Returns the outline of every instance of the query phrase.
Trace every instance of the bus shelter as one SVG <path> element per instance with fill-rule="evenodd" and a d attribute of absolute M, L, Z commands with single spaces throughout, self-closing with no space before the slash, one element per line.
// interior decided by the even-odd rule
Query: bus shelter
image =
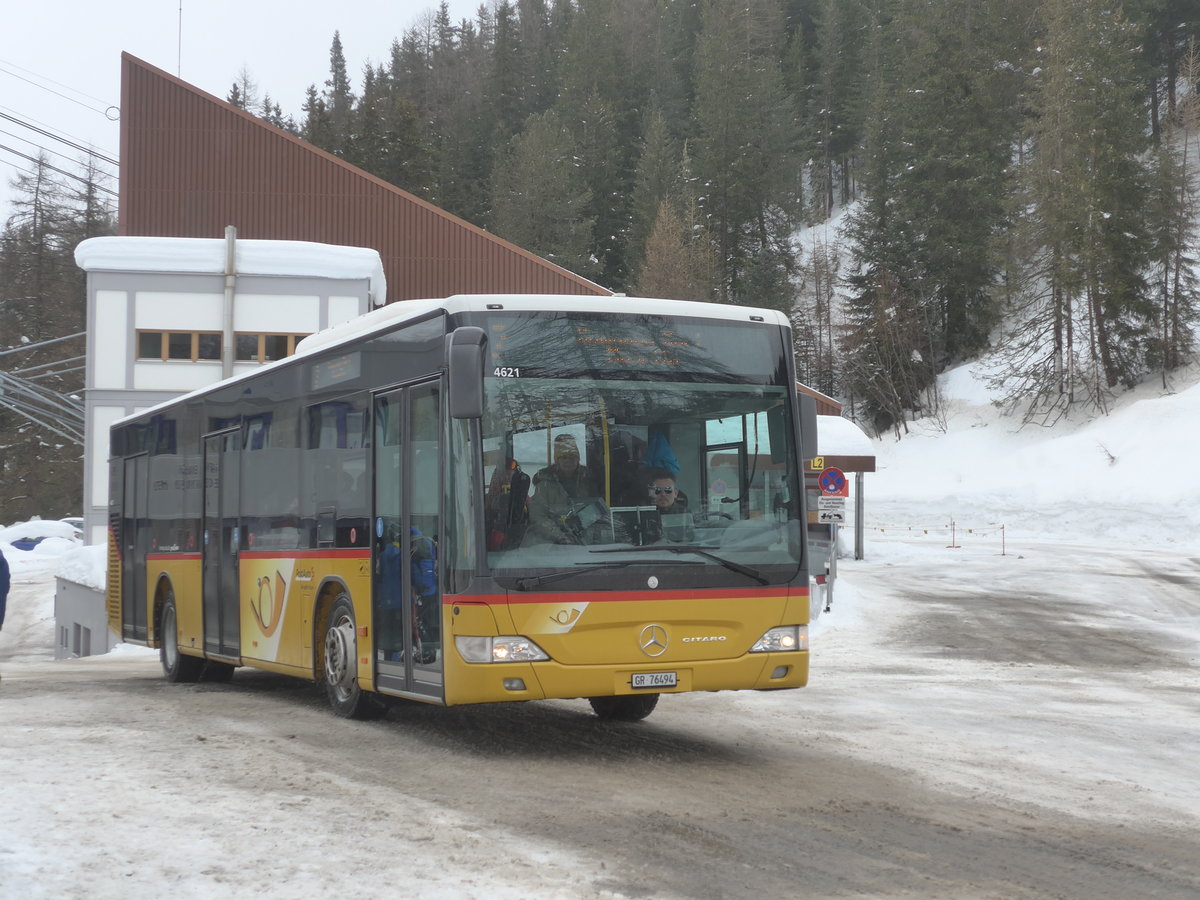
<path fill-rule="evenodd" d="M 826 608 L 829 604 L 837 572 L 837 550 L 840 531 L 850 517 L 847 507 L 853 502 L 854 559 L 864 559 L 865 515 L 865 473 L 876 471 L 876 458 L 869 438 L 855 423 L 836 414 L 818 415 L 818 455 L 807 462 L 805 470 L 805 488 L 807 497 L 809 542 L 814 561 L 813 570 L 818 585 L 824 592 Z M 822 574 L 821 557 L 825 560 Z"/>

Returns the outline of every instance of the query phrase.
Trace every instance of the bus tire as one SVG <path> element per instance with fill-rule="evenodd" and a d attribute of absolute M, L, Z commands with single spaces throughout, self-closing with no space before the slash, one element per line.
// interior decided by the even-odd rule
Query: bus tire
<path fill-rule="evenodd" d="M 358 658 L 357 635 L 352 602 L 348 594 L 342 591 L 334 600 L 330 612 L 324 643 L 325 688 L 330 704 L 338 715 L 348 718 L 359 719 L 377 718 L 386 712 L 386 707 L 377 697 L 361 689 L 358 682 Z"/>
<path fill-rule="evenodd" d="M 634 722 L 643 720 L 656 708 L 660 694 L 647 694 L 629 695 L 588 698 L 596 716 L 601 720 Z"/>
<path fill-rule="evenodd" d="M 177 612 L 173 588 L 167 586 L 160 622 L 160 660 L 167 681 L 173 683 L 188 683 L 197 681 L 206 664 L 203 658 L 185 655 L 180 652 L 178 644 L 178 633 Z"/>

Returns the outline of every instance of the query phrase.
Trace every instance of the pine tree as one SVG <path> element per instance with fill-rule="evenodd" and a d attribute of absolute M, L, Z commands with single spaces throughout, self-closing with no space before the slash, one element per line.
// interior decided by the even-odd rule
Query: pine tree
<path fill-rule="evenodd" d="M 627 157 L 619 137 L 619 113 L 597 94 L 592 94 L 579 111 L 579 118 L 573 130 L 577 160 L 590 199 L 584 214 L 594 224 L 590 252 L 599 262 L 597 278 L 612 290 L 625 291 L 628 285 L 629 272 L 625 254 L 628 239 L 629 197 L 626 163 Z"/>
<path fill-rule="evenodd" d="M 663 200 L 646 242 L 644 257 L 634 288 L 638 296 L 708 302 L 713 298 L 715 275 L 715 262 L 711 248 L 703 239 L 698 239 L 689 221 L 681 217 L 670 200 Z"/>
<path fill-rule="evenodd" d="M 325 82 L 326 90 L 323 95 L 332 137 L 332 150 L 338 155 L 345 155 L 350 140 L 353 112 L 355 100 L 348 75 L 345 57 L 339 31 L 335 30 L 330 51 L 330 78 Z"/>
<path fill-rule="evenodd" d="M 474 23 L 465 20 L 456 31 L 457 42 L 452 48 L 438 43 L 431 61 L 432 107 L 421 111 L 422 121 L 428 123 L 428 142 L 431 147 L 432 185 L 430 199 L 446 210 L 478 224 L 486 222 L 489 210 L 491 169 L 495 155 L 485 98 L 491 51 Z"/>
<path fill-rule="evenodd" d="M 1173 115 L 1167 121 L 1161 140 L 1154 153 L 1153 184 L 1148 206 L 1154 265 L 1150 277 L 1158 297 L 1158 324 L 1149 346 L 1148 365 L 1159 370 L 1163 387 L 1168 387 L 1168 374 L 1184 363 L 1195 346 L 1195 331 L 1200 311 L 1200 256 L 1197 252 L 1198 237 L 1197 216 L 1200 211 L 1199 182 L 1196 171 L 1196 151 L 1200 133 L 1200 98 L 1193 90 L 1180 99 Z M 1183 77 L 1189 84 L 1200 85 L 1200 53 L 1193 43 L 1181 65 Z"/>
<path fill-rule="evenodd" d="M 908 163 L 908 147 L 902 137 L 903 117 L 895 102 L 898 45 L 891 38 L 887 20 L 873 20 L 867 54 L 868 114 L 861 182 L 864 198 L 854 215 L 848 220 L 847 233 L 854 264 L 846 279 L 850 292 L 844 303 L 846 322 L 840 344 L 843 354 L 844 386 L 861 419 L 879 431 L 906 428 L 907 415 L 913 410 L 925 407 L 934 382 L 934 368 L 927 354 L 922 353 L 925 302 L 917 260 L 918 237 L 908 219 L 898 213 L 895 195 Z"/>
<path fill-rule="evenodd" d="M 0 394 L 0 504 L 9 518 L 18 519 L 39 515 L 61 516 L 80 512 L 82 497 L 80 447 L 82 432 L 82 367 L 63 360 L 82 359 L 85 347 L 81 337 L 62 340 L 85 330 L 85 274 L 74 264 L 74 250 L 81 239 L 114 232 L 113 193 L 94 158 L 81 161 L 78 174 L 52 170 L 44 158 L 16 178 L 13 211 L 0 237 L 0 350 L 7 351 L 0 359 L 1 380 L 13 379 Z"/>
<path fill-rule="evenodd" d="M 840 263 L 837 244 L 828 237 L 812 242 L 801 267 L 802 284 L 792 316 L 794 334 L 797 346 L 797 372 L 800 380 L 830 396 L 836 396 L 840 389 L 840 366 L 837 354 L 840 320 L 834 313 L 839 305 Z"/>
<path fill-rule="evenodd" d="M 749 7 L 731 0 L 707 0 L 703 8 L 703 29 L 697 49 L 695 162 L 708 229 L 718 249 L 722 299 L 754 305 L 786 305 L 790 271 L 794 264 L 788 241 L 797 218 L 792 191 L 798 141 L 781 71 L 782 16 L 778 2 L 766 2 Z"/>
<path fill-rule="evenodd" d="M 575 144 L 570 132 L 554 111 L 531 117 L 522 134 L 514 137 L 493 174 L 491 227 L 498 235 L 571 271 L 587 276 L 596 275 L 600 263 L 590 251 L 593 223 L 585 213 L 592 199 L 575 159 Z"/>
<path fill-rule="evenodd" d="M 258 86 L 252 78 L 248 69 L 243 65 L 232 85 L 226 101 L 243 110 L 251 110 L 259 106 L 258 91 Z"/>
<path fill-rule="evenodd" d="M 654 106 L 648 111 L 639 150 L 630 205 L 631 219 L 625 254 L 626 260 L 641 261 L 645 252 L 646 241 L 658 218 L 664 201 L 669 200 L 677 202 L 685 196 L 680 159 L 682 150 L 668 132 L 666 118 L 658 107 Z"/>
<path fill-rule="evenodd" d="M 325 100 L 318 94 L 315 85 L 310 85 L 307 91 L 306 98 L 301 108 L 305 118 L 300 128 L 300 136 L 306 141 L 321 149 L 334 153 L 337 148 L 337 142 Z"/>
<path fill-rule="evenodd" d="M 524 98 L 525 81 L 524 60 L 520 51 L 520 33 L 515 11 L 508 0 L 501 0 L 495 7 L 494 41 L 490 76 L 487 83 L 487 109 L 491 127 L 492 139 L 496 146 L 502 146 L 520 131 L 527 115 Z"/>
<path fill-rule="evenodd" d="M 815 19 L 815 46 L 813 51 L 815 75 L 807 118 L 812 122 L 811 151 L 812 215 L 813 221 L 822 221 L 831 216 L 836 205 L 846 205 L 852 197 L 851 158 L 861 139 L 861 70 L 865 28 L 861 25 L 871 20 L 861 0 L 821 0 Z"/>
<path fill-rule="evenodd" d="M 1120 383 L 1132 384 L 1145 370 L 1149 327 L 1155 308 L 1144 277 L 1151 260 L 1145 205 L 1148 177 L 1144 161 L 1147 116 L 1135 63 L 1136 33 L 1108 0 L 1048 0 L 1044 7 L 1046 34 L 1034 104 L 1037 115 L 1032 136 L 1034 156 L 1025 169 L 1032 203 L 1028 224 L 1043 251 L 1048 311 L 1034 311 L 1053 357 L 1044 374 L 1051 384 L 1029 383 L 1024 394 L 1063 411 L 1083 396 L 1103 408 L 1109 391 Z M 1017 326 L 1023 341 L 1032 339 L 1030 328 Z"/>
<path fill-rule="evenodd" d="M 901 407 L 936 412 L 935 375 L 985 347 L 999 314 L 994 289 L 999 274 L 997 246 L 1005 236 L 1010 153 L 1018 132 L 1022 53 L 1030 34 L 1028 0 L 1001 0 L 983 6 L 970 0 L 944 0 L 936 5 L 920 0 L 898 0 L 875 24 L 866 75 L 871 88 L 866 149 L 858 183 L 865 199 L 852 219 L 849 233 L 856 265 L 848 280 L 853 292 L 848 305 L 846 347 L 849 354 L 876 353 L 880 342 L 906 335 L 914 342 L 905 352 L 877 353 L 879 360 L 894 360 L 900 370 L 888 374 L 910 393 L 900 396 Z M 884 420 L 899 415 L 891 392 L 851 380 L 850 387 L 861 392 L 869 408 L 872 393 L 887 401 L 878 413 Z M 847 377 L 875 378 L 862 359 L 847 360 Z M 892 336 L 872 333 L 879 328 L 896 329 Z M 896 328 L 896 320 L 920 325 Z"/>
<path fill-rule="evenodd" d="M 269 124 L 295 135 L 299 136 L 299 129 L 292 117 L 284 115 L 280 104 L 272 99 L 269 93 L 264 93 L 263 100 L 258 113 L 260 117 Z"/>

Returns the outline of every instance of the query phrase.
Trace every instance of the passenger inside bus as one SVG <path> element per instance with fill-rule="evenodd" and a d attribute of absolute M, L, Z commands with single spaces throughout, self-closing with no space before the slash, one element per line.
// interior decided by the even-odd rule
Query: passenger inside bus
<path fill-rule="evenodd" d="M 651 469 L 648 473 L 648 496 L 660 515 L 686 512 L 687 500 L 677 486 L 675 476 L 665 469 Z"/>
<path fill-rule="evenodd" d="M 530 541 L 536 543 L 578 543 L 578 537 L 567 522 L 576 502 L 595 495 L 590 474 L 580 461 L 580 454 L 575 437 L 563 432 L 553 439 L 553 463 L 538 471 L 532 479 L 533 494 L 528 500 Z"/>
<path fill-rule="evenodd" d="M 440 645 L 440 628 L 436 618 L 440 611 L 440 596 L 437 579 L 436 542 L 415 527 L 410 527 L 411 552 L 409 560 L 412 595 L 412 642 L 414 649 L 414 663 L 429 664 L 435 661 Z M 404 658 L 403 649 L 402 554 L 399 534 L 396 527 L 391 527 L 381 555 L 379 646 L 384 661 L 399 662 Z"/>
<path fill-rule="evenodd" d="M 694 523 L 691 515 L 688 511 L 688 502 L 686 497 L 678 487 L 675 476 L 665 468 L 650 469 L 648 476 L 648 495 L 658 514 L 659 528 L 657 538 L 676 542 L 694 539 Z"/>
<path fill-rule="evenodd" d="M 515 459 L 508 457 L 503 464 L 495 467 L 491 477 L 485 502 L 485 516 L 488 551 L 496 551 L 519 546 L 525 532 L 525 524 L 528 516 L 527 501 L 531 479 L 521 468 Z"/>

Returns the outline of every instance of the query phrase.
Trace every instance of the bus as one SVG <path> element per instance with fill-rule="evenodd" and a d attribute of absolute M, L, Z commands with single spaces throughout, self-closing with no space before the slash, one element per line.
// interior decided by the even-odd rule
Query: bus
<path fill-rule="evenodd" d="M 358 719 L 382 715 L 395 698 L 445 705 L 544 699 L 586 698 L 600 718 L 635 721 L 649 714 L 664 693 L 797 688 L 807 684 L 810 601 L 803 461 L 815 456 L 815 407 L 796 390 L 790 326 L 778 311 L 673 300 L 539 295 L 461 295 L 389 305 L 300 341 L 294 355 L 121 419 L 111 427 L 107 609 L 110 627 L 125 641 L 158 649 L 167 681 L 228 680 L 237 667 L 251 667 L 320 682 L 337 714 Z M 560 491 L 556 477 L 569 466 L 573 491 Z M 658 502 L 663 492 L 678 492 L 669 512 Z"/>

